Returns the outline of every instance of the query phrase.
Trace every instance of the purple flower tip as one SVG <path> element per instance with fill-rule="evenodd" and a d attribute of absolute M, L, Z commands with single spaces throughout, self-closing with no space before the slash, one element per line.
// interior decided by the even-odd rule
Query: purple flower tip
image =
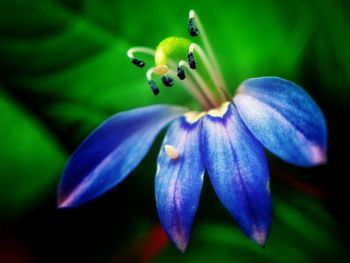
<path fill-rule="evenodd" d="M 265 243 L 267 238 L 267 233 L 266 231 L 255 227 L 252 233 L 251 238 L 252 239 L 261 246 L 264 246 Z"/>

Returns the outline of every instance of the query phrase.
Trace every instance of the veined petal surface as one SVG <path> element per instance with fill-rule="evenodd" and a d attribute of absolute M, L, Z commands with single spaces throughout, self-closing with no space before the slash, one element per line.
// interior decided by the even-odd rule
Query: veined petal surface
<path fill-rule="evenodd" d="M 125 178 L 140 162 L 147 153 L 160 130 L 168 123 L 185 112 L 185 108 L 161 105 L 155 105 L 116 114 L 110 118 L 88 136 L 85 140 L 72 155 L 65 169 L 58 191 L 58 203 L 59 207 L 64 207 L 77 206 L 97 197 L 109 190 Z"/>
<path fill-rule="evenodd" d="M 324 116 L 315 102 L 303 89 L 292 82 L 276 77 L 263 77 L 246 80 L 242 83 L 237 94 L 234 98 L 234 102 L 238 109 L 240 115 L 247 126 L 257 139 L 269 150 L 284 160 L 290 163 L 302 166 L 311 166 L 321 164 L 326 162 L 327 140 L 327 128 Z"/>
<path fill-rule="evenodd" d="M 157 170 L 155 181 L 155 188 L 157 208 L 160 220 L 168 236 L 182 252 L 186 249 L 190 237 L 192 224 L 198 205 L 203 182 L 203 177 L 205 169 L 202 159 L 200 146 L 201 124 L 201 120 L 194 123 L 189 123 L 184 116 L 174 122 L 168 131 L 158 157 Z"/>
<path fill-rule="evenodd" d="M 238 223 L 245 234 L 260 245 L 264 244 L 270 228 L 271 220 L 271 202 L 269 190 L 269 173 L 266 158 L 262 146 L 250 132 L 241 119 L 235 107 L 230 103 L 226 103 L 221 109 L 213 114 L 209 113 L 203 120 L 203 152 L 205 160 L 205 164 L 214 189 L 217 195 L 221 201 Z"/>

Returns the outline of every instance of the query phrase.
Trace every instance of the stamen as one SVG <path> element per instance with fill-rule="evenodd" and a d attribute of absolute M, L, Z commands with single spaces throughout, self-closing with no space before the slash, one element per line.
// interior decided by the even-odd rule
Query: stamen
<path fill-rule="evenodd" d="M 149 85 L 151 89 L 154 94 L 154 95 L 158 95 L 160 91 L 155 82 L 152 78 L 152 74 L 155 73 L 155 68 L 152 68 L 147 71 L 146 76 L 148 80 Z"/>
<path fill-rule="evenodd" d="M 196 25 L 194 17 L 190 17 L 189 19 L 188 26 L 188 31 L 192 37 L 195 37 L 199 35 L 199 31 Z"/>
<path fill-rule="evenodd" d="M 191 68 L 188 62 L 182 60 L 179 62 L 179 66 L 183 66 L 187 68 L 194 79 L 198 84 L 205 96 L 207 98 L 211 105 L 217 107 L 219 104 L 215 97 L 212 94 L 208 86 L 204 80 L 198 72 L 193 70 L 190 70 Z"/>
<path fill-rule="evenodd" d="M 220 86 L 230 98 L 231 96 L 229 93 L 223 78 L 220 73 L 220 71 L 219 66 L 210 43 L 207 37 L 204 29 L 199 18 L 195 12 L 194 10 L 190 10 L 189 15 L 190 18 L 194 18 L 195 21 L 198 29 L 199 30 L 201 39 L 203 43 L 205 49 L 211 62 L 214 66 L 215 72 L 219 79 L 221 84 Z"/>
<path fill-rule="evenodd" d="M 145 66 L 145 62 L 136 58 L 135 59 L 134 53 L 141 53 L 153 56 L 155 55 L 155 50 L 150 48 L 144 47 L 135 47 L 133 48 L 132 48 L 127 51 L 127 55 L 130 59 L 133 64 L 141 68 L 142 68 Z"/>
<path fill-rule="evenodd" d="M 146 64 L 142 61 L 135 58 L 132 58 L 131 61 L 133 64 L 141 68 L 143 68 L 145 65 Z"/>
<path fill-rule="evenodd" d="M 164 76 L 161 77 L 161 79 L 164 85 L 168 87 L 174 86 L 173 85 L 173 79 L 170 77 L 168 77 L 164 75 Z"/>
<path fill-rule="evenodd" d="M 189 52 L 188 57 L 188 62 L 190 66 L 191 69 L 196 69 L 196 64 L 195 59 L 193 53 L 194 52 Z"/>
<path fill-rule="evenodd" d="M 173 78 L 177 76 L 181 80 L 181 83 L 203 107 L 205 110 L 209 110 L 210 108 L 219 106 L 221 100 L 226 102 L 228 93 L 220 73 L 215 57 L 205 33 L 202 25 L 195 12 L 192 9 L 189 14 L 188 27 L 189 34 L 193 37 L 200 35 L 202 41 L 205 48 L 204 50 L 199 46 L 193 43 L 188 39 L 174 37 L 170 37 L 164 40 L 158 45 L 157 50 L 145 47 L 135 47 L 128 50 L 127 54 L 133 64 L 141 68 L 145 67 L 145 62 L 133 55 L 138 52 L 156 57 L 155 58 L 156 66 L 147 71 L 147 76 L 148 82 L 153 93 L 157 95 L 160 91 L 156 83 L 152 78 L 154 74 L 159 76 L 163 84 L 168 87 L 172 86 L 175 83 Z M 207 72 L 206 73 L 212 80 L 208 83 L 196 69 L 198 62 L 200 58 L 200 62 L 203 62 Z M 185 57 L 187 53 L 188 61 L 182 60 L 177 65 L 174 61 Z M 211 90 L 208 84 L 210 85 L 214 84 L 218 91 Z"/>
<path fill-rule="evenodd" d="M 195 49 L 196 50 L 209 74 L 211 79 L 217 88 L 220 96 L 223 101 L 224 99 L 224 101 L 230 98 L 223 88 L 222 84 L 220 81 L 220 77 L 216 74 L 215 70 L 212 66 L 210 62 L 208 57 L 200 46 L 194 43 L 192 43 L 189 47 L 189 53 L 194 53 Z"/>
<path fill-rule="evenodd" d="M 179 65 L 178 67 L 177 65 L 177 76 L 178 76 L 180 80 L 184 80 L 185 78 L 185 74 L 184 69 L 183 67 Z"/>
<path fill-rule="evenodd" d="M 181 83 L 185 89 L 190 94 L 202 105 L 205 110 L 209 110 L 212 107 L 207 98 L 202 94 L 197 86 L 190 78 L 187 78 L 182 81 L 181 82 Z M 169 72 L 170 75 L 176 76 L 178 74 L 175 71 L 170 69 Z M 181 66 L 180 66 L 180 67 L 184 68 Z"/>
<path fill-rule="evenodd" d="M 148 82 L 152 91 L 154 94 L 154 95 L 158 95 L 159 93 L 159 89 L 156 84 L 154 80 L 149 80 Z"/>

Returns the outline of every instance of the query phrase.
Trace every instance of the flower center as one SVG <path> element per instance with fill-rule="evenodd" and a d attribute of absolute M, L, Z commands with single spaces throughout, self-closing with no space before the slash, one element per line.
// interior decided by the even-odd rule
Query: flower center
<path fill-rule="evenodd" d="M 145 67 L 145 62 L 135 57 L 134 53 L 141 53 L 153 56 L 155 61 L 155 66 L 148 69 L 146 76 L 150 87 L 155 96 L 160 92 L 153 75 L 159 77 L 164 86 L 171 87 L 176 77 L 188 93 L 193 96 L 206 111 L 218 107 L 231 97 L 227 89 L 219 68 L 217 61 L 203 27 L 196 13 L 192 9 L 189 13 L 188 32 L 192 38 L 199 36 L 204 48 L 188 39 L 177 37 L 169 37 L 160 42 L 156 49 L 144 47 L 135 47 L 128 50 L 127 54 L 133 64 L 141 68 Z"/>
<path fill-rule="evenodd" d="M 218 118 L 223 118 L 227 111 L 230 104 L 230 102 L 228 101 L 224 101 L 219 107 L 213 108 L 207 111 L 198 112 L 196 111 L 191 111 L 184 114 L 184 116 L 186 120 L 187 123 L 191 124 L 195 123 L 200 120 L 200 119 L 206 115 L 207 115 Z"/>

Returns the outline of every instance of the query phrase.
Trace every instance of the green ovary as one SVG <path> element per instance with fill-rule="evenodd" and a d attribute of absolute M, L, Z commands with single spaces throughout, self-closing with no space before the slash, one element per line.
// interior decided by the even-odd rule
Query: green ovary
<path fill-rule="evenodd" d="M 169 37 L 160 42 L 156 50 L 155 58 L 155 62 L 156 66 L 159 66 L 168 65 L 168 61 L 169 59 L 175 62 L 176 63 L 181 60 L 186 59 L 189 51 L 189 47 L 192 42 L 189 40 L 185 38 L 175 37 Z"/>

